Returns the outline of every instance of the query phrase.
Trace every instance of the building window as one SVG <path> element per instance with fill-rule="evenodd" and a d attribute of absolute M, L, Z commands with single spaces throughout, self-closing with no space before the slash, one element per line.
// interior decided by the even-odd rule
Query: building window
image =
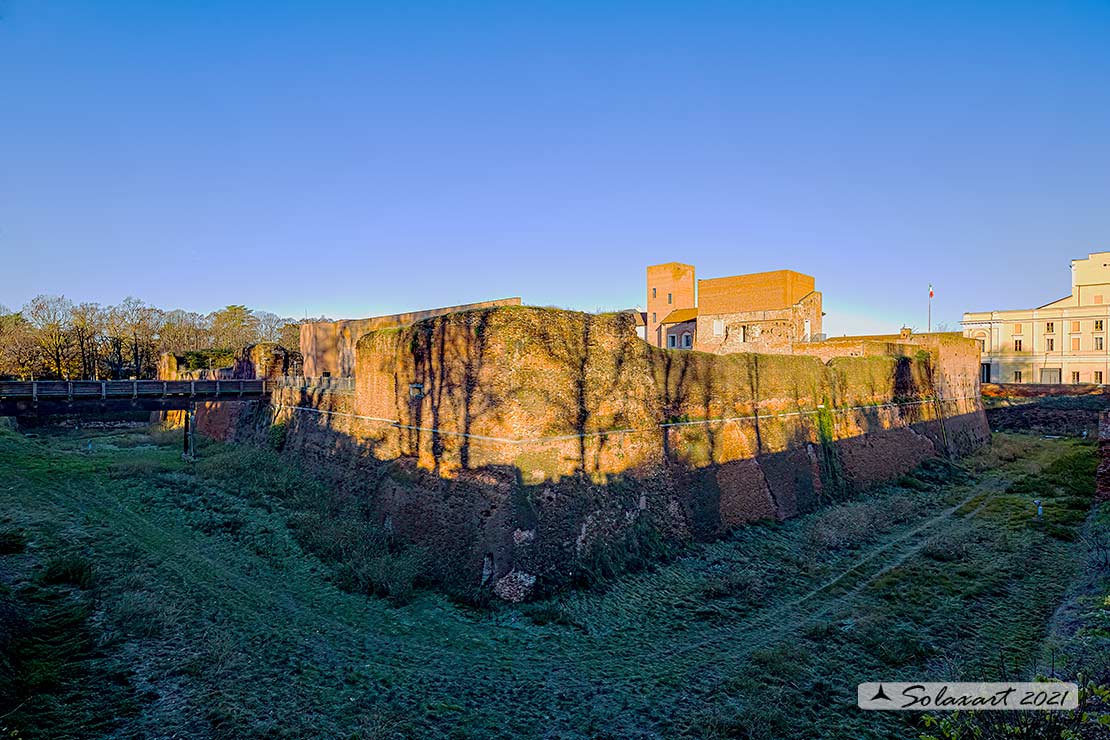
<path fill-rule="evenodd" d="M 1018 338 L 1013 340 L 1014 351 L 1018 352 L 1022 351 L 1022 339 Z"/>
<path fill-rule="evenodd" d="M 1073 384 L 1078 384 L 1080 381 L 1080 373 L 1077 371 L 1073 371 L 1071 374 Z"/>
<path fill-rule="evenodd" d="M 1046 338 L 1046 352 L 1050 352 L 1054 351 L 1054 338 Z"/>
<path fill-rule="evenodd" d="M 1014 334 L 1018 334 L 1022 333 L 1022 324 L 1018 323 L 1014 325 L 1013 332 Z"/>
<path fill-rule="evenodd" d="M 724 321 L 719 319 L 713 319 L 713 336 L 724 336 Z"/>
<path fill-rule="evenodd" d="M 1013 371 L 1013 383 L 1022 383 L 1022 371 Z"/>
<path fill-rule="evenodd" d="M 741 326 L 741 337 L 740 342 L 747 342 L 749 339 L 749 328 L 746 326 Z"/>
<path fill-rule="evenodd" d="M 1103 331 L 1104 323 L 1103 325 L 1103 320 L 1096 320 L 1095 323 L 1094 330 L 1097 331 Z"/>
<path fill-rule="evenodd" d="M 668 348 L 676 348 L 676 337 L 673 335 L 668 335 L 667 340 L 667 344 Z"/>
<path fill-rule="evenodd" d="M 986 344 L 985 340 L 979 338 L 978 342 L 981 354 L 986 352 Z"/>
<path fill-rule="evenodd" d="M 1072 324 L 1072 332 L 1078 332 L 1081 330 L 1080 323 L 1079 321 L 1073 321 Z"/>
<path fill-rule="evenodd" d="M 1094 371 L 1094 383 L 1101 385 L 1103 382 L 1103 371 Z"/>
<path fill-rule="evenodd" d="M 1080 351 L 1080 337 L 1073 337 L 1071 343 L 1071 349 L 1074 351 Z"/>
<path fill-rule="evenodd" d="M 654 311 L 652 314 L 652 322 L 653 324 L 657 322 L 657 315 Z"/>
<path fill-rule="evenodd" d="M 1104 338 L 1100 336 L 1094 338 L 1095 345 L 1095 349 L 1100 351 L 1103 350 L 1103 346 Z"/>
<path fill-rule="evenodd" d="M 681 346 L 687 349 L 691 348 L 692 344 L 692 335 L 688 332 L 684 332 L 682 335 L 682 341 Z"/>
<path fill-rule="evenodd" d="M 672 304 L 673 302 L 673 294 L 668 292 L 667 296 L 667 300 L 668 304 Z"/>
<path fill-rule="evenodd" d="M 1046 323 L 1046 327 L 1045 329 L 1046 333 L 1054 333 L 1054 322 L 1048 322 Z"/>
<path fill-rule="evenodd" d="M 653 287 L 652 290 L 652 297 L 653 299 L 657 297 L 657 288 Z"/>

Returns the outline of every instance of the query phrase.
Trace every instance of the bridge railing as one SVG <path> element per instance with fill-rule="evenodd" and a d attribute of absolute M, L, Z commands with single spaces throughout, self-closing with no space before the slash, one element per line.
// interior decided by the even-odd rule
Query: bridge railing
<path fill-rule="evenodd" d="M 354 378 L 344 377 L 282 376 L 282 377 L 266 379 L 267 387 L 280 387 L 307 390 L 319 390 L 342 394 L 347 393 L 355 393 Z"/>
<path fill-rule="evenodd" d="M 49 400 L 79 400 L 178 397 L 228 398 L 265 395 L 268 389 L 266 380 L 207 380 L 185 381 L 129 380 L 110 380 L 106 381 L 30 381 L 0 382 L 0 398 L 10 399 Z"/>

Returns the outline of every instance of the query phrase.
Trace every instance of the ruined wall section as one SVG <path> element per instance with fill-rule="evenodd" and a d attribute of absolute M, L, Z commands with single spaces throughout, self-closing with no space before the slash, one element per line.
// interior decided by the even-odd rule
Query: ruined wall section
<path fill-rule="evenodd" d="M 306 322 L 300 325 L 300 351 L 303 356 L 303 374 L 307 377 L 320 377 L 326 375 L 341 377 L 353 376 L 355 365 L 355 347 L 358 340 L 367 332 L 409 325 L 422 320 L 454 312 L 501 306 L 514 306 L 522 304 L 519 297 L 508 298 L 369 318 L 332 321 Z"/>

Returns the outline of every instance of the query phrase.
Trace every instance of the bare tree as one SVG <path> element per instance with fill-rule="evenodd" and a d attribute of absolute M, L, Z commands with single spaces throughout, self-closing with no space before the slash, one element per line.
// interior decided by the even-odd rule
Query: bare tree
<path fill-rule="evenodd" d="M 63 378 L 68 376 L 67 363 L 70 357 L 72 342 L 72 303 L 63 296 L 38 295 L 24 306 L 22 313 L 33 329 L 44 360 L 50 371 L 58 377 Z"/>
<path fill-rule="evenodd" d="M 207 318 L 197 313 L 176 309 L 162 313 L 162 321 L 159 330 L 160 339 L 159 346 L 161 351 L 178 353 L 188 351 L 197 351 L 210 346 L 210 341 Z"/>
<path fill-rule="evenodd" d="M 108 367 L 109 375 L 114 378 L 121 378 L 125 361 L 125 351 L 128 340 L 128 329 L 126 319 L 120 306 L 110 306 L 104 312 L 104 334 L 106 347 L 105 360 Z"/>
<path fill-rule="evenodd" d="M 254 316 L 258 322 L 258 340 L 266 342 L 279 342 L 281 337 L 281 332 L 284 325 L 292 319 L 279 317 L 278 315 L 267 311 L 254 311 Z"/>
<path fill-rule="evenodd" d="M 103 312 L 98 304 L 92 303 L 82 303 L 75 306 L 71 309 L 72 333 L 80 363 L 80 377 L 88 379 L 99 379 L 100 352 L 103 336 Z"/>
<path fill-rule="evenodd" d="M 120 305 L 120 310 L 130 343 L 131 355 L 134 377 L 142 377 L 144 366 L 153 358 L 153 344 L 157 334 L 156 328 L 160 322 L 160 310 L 147 304 L 136 298 L 128 297 Z"/>

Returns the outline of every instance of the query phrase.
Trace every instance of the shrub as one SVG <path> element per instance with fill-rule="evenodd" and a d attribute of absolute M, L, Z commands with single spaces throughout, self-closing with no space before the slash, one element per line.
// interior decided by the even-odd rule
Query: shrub
<path fill-rule="evenodd" d="M 428 561 L 427 554 L 423 549 L 409 546 L 390 552 L 385 552 L 372 557 L 355 557 L 340 566 L 340 585 L 349 590 L 388 597 L 395 604 L 407 603 L 412 598 L 415 586 L 420 579 L 424 576 Z"/>
<path fill-rule="evenodd" d="M 840 549 L 854 547 L 871 539 L 874 533 L 874 513 L 872 504 L 858 503 L 835 507 L 820 514 L 807 530 L 807 541 L 814 549 Z"/>
<path fill-rule="evenodd" d="M 706 598 L 739 597 L 748 603 L 753 604 L 761 600 L 766 590 L 765 582 L 762 574 L 755 570 L 747 568 L 739 568 L 711 576 L 704 588 L 703 593 Z"/>
<path fill-rule="evenodd" d="M 92 566 L 87 559 L 78 554 L 67 554 L 54 557 L 47 561 L 42 577 L 42 582 L 49 584 L 71 584 L 84 589 L 92 586 L 94 579 Z"/>
<path fill-rule="evenodd" d="M 23 552 L 26 546 L 26 538 L 22 531 L 10 528 L 0 529 L 0 555 L 15 554 Z"/>
<path fill-rule="evenodd" d="M 267 439 L 269 447 L 274 450 L 279 452 L 284 449 L 286 441 L 288 428 L 286 423 L 282 422 L 273 424 L 269 429 L 267 435 Z"/>
<path fill-rule="evenodd" d="M 180 610 L 175 604 L 166 602 L 164 597 L 145 591 L 125 593 L 117 603 L 114 613 L 117 624 L 125 633 L 146 637 L 154 636 L 177 624 L 180 616 Z"/>
<path fill-rule="evenodd" d="M 952 534 L 944 534 L 929 540 L 922 549 L 922 553 L 927 557 L 940 562 L 953 562 L 963 560 L 968 556 L 968 544 L 966 538 L 960 535 Z"/>

